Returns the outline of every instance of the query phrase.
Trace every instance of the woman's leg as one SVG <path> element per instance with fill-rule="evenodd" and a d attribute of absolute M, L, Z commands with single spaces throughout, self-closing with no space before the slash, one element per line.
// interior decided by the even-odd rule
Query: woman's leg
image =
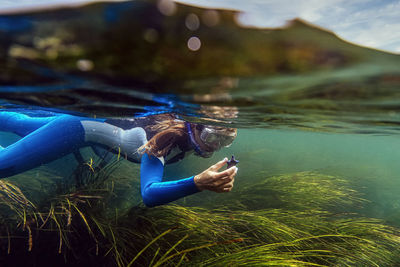
<path fill-rule="evenodd" d="M 4 130 L 11 131 L 20 135 L 27 134 L 27 135 L 15 143 L 3 149 L 0 149 L 0 178 L 8 177 L 42 165 L 64 156 L 77 150 L 77 149 L 86 145 L 84 140 L 85 134 L 79 117 L 67 115 L 61 115 L 56 117 L 42 118 L 23 118 L 12 114 L 13 118 L 0 117 L 0 130 Z M 27 125 L 23 125 L 23 122 L 27 122 Z"/>
<path fill-rule="evenodd" d="M 2 111 L 0 114 L 0 131 L 11 132 L 16 134 L 22 137 L 25 136 L 41 127 L 57 118 L 59 116 L 45 117 L 30 117 L 24 114 L 14 112 L 10 112 Z"/>

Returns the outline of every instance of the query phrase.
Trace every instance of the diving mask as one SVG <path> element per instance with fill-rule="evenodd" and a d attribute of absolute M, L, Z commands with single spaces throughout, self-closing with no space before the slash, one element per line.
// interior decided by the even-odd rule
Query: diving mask
<path fill-rule="evenodd" d="M 236 129 L 214 126 L 203 126 L 200 133 L 200 140 L 207 146 L 213 149 L 214 150 L 218 150 L 222 148 L 222 147 L 226 147 L 230 146 L 236 137 L 237 133 Z"/>
<path fill-rule="evenodd" d="M 189 135 L 191 143 L 196 153 L 203 157 L 210 157 L 214 151 L 218 150 L 224 146 L 226 147 L 230 145 L 233 141 L 237 134 L 236 129 L 230 128 L 221 127 L 213 126 L 206 126 L 198 124 L 195 126 L 197 131 L 200 133 L 199 136 L 200 141 L 204 144 L 204 146 L 211 149 L 206 151 L 201 147 L 196 140 L 190 123 L 186 122 L 185 124 Z"/>

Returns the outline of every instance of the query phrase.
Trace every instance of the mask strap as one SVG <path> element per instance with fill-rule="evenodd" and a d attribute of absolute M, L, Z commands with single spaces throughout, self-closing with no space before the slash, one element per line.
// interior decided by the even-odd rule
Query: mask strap
<path fill-rule="evenodd" d="M 204 156 L 204 154 L 199 145 L 195 140 L 194 135 L 192 131 L 191 126 L 189 122 L 185 122 L 185 125 L 187 129 L 187 131 L 189 135 L 191 143 L 196 153 L 197 153 L 201 156 Z"/>

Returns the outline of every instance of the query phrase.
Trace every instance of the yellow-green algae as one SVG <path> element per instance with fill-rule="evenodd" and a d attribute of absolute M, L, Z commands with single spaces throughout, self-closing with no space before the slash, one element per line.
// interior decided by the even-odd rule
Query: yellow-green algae
<path fill-rule="evenodd" d="M 2 180 L 0 188 L 2 212 L 1 240 L 2 250 L 0 261 L 5 264 L 22 264 L 22 256 L 31 260 L 32 265 L 50 266 L 175 266 L 179 265 L 214 266 L 270 265 L 277 266 L 393 266 L 399 263 L 400 232 L 397 228 L 387 225 L 381 220 L 365 217 L 354 212 L 366 201 L 345 179 L 316 172 L 304 172 L 267 177 L 257 184 L 241 187 L 232 194 L 215 194 L 213 204 L 187 207 L 173 204 L 147 209 L 141 204 L 121 210 L 117 200 L 118 188 L 127 183 L 127 178 L 132 172 L 124 172 L 126 166 L 117 161 L 103 169 L 80 167 L 77 178 L 80 183 L 63 183 L 52 193 L 53 197 L 33 204 L 11 181 Z"/>

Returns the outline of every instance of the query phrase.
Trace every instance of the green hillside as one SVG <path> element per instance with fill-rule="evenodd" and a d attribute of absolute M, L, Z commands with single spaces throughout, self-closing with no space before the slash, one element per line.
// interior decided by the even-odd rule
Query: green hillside
<path fill-rule="evenodd" d="M 237 24 L 236 19 L 237 11 L 222 10 L 212 11 L 200 8 L 177 4 L 173 15 L 168 16 L 161 13 L 155 1 L 139 1 L 118 3 L 100 3 L 88 5 L 84 7 L 44 11 L 27 14 L 17 14 L 9 16 L 10 21 L 25 19 L 30 26 L 18 31 L 3 33 L 0 40 L 3 65 L 0 82 L 4 84 L 22 84 L 40 81 L 48 82 L 52 80 L 21 66 L 21 58 L 64 72 L 81 72 L 106 78 L 138 81 L 146 83 L 228 76 L 246 77 L 282 73 L 301 73 L 322 69 L 334 69 L 364 62 L 378 62 L 398 61 L 399 56 L 357 46 L 341 40 L 333 33 L 296 19 L 283 28 L 271 29 L 244 28 Z M 199 21 L 199 29 L 191 30 L 184 24 L 189 14 L 195 14 Z M 202 45 L 198 51 L 189 51 L 187 43 L 191 36 L 199 37 Z M 207 14 L 212 14 L 219 22 L 212 26 L 206 20 Z"/>

